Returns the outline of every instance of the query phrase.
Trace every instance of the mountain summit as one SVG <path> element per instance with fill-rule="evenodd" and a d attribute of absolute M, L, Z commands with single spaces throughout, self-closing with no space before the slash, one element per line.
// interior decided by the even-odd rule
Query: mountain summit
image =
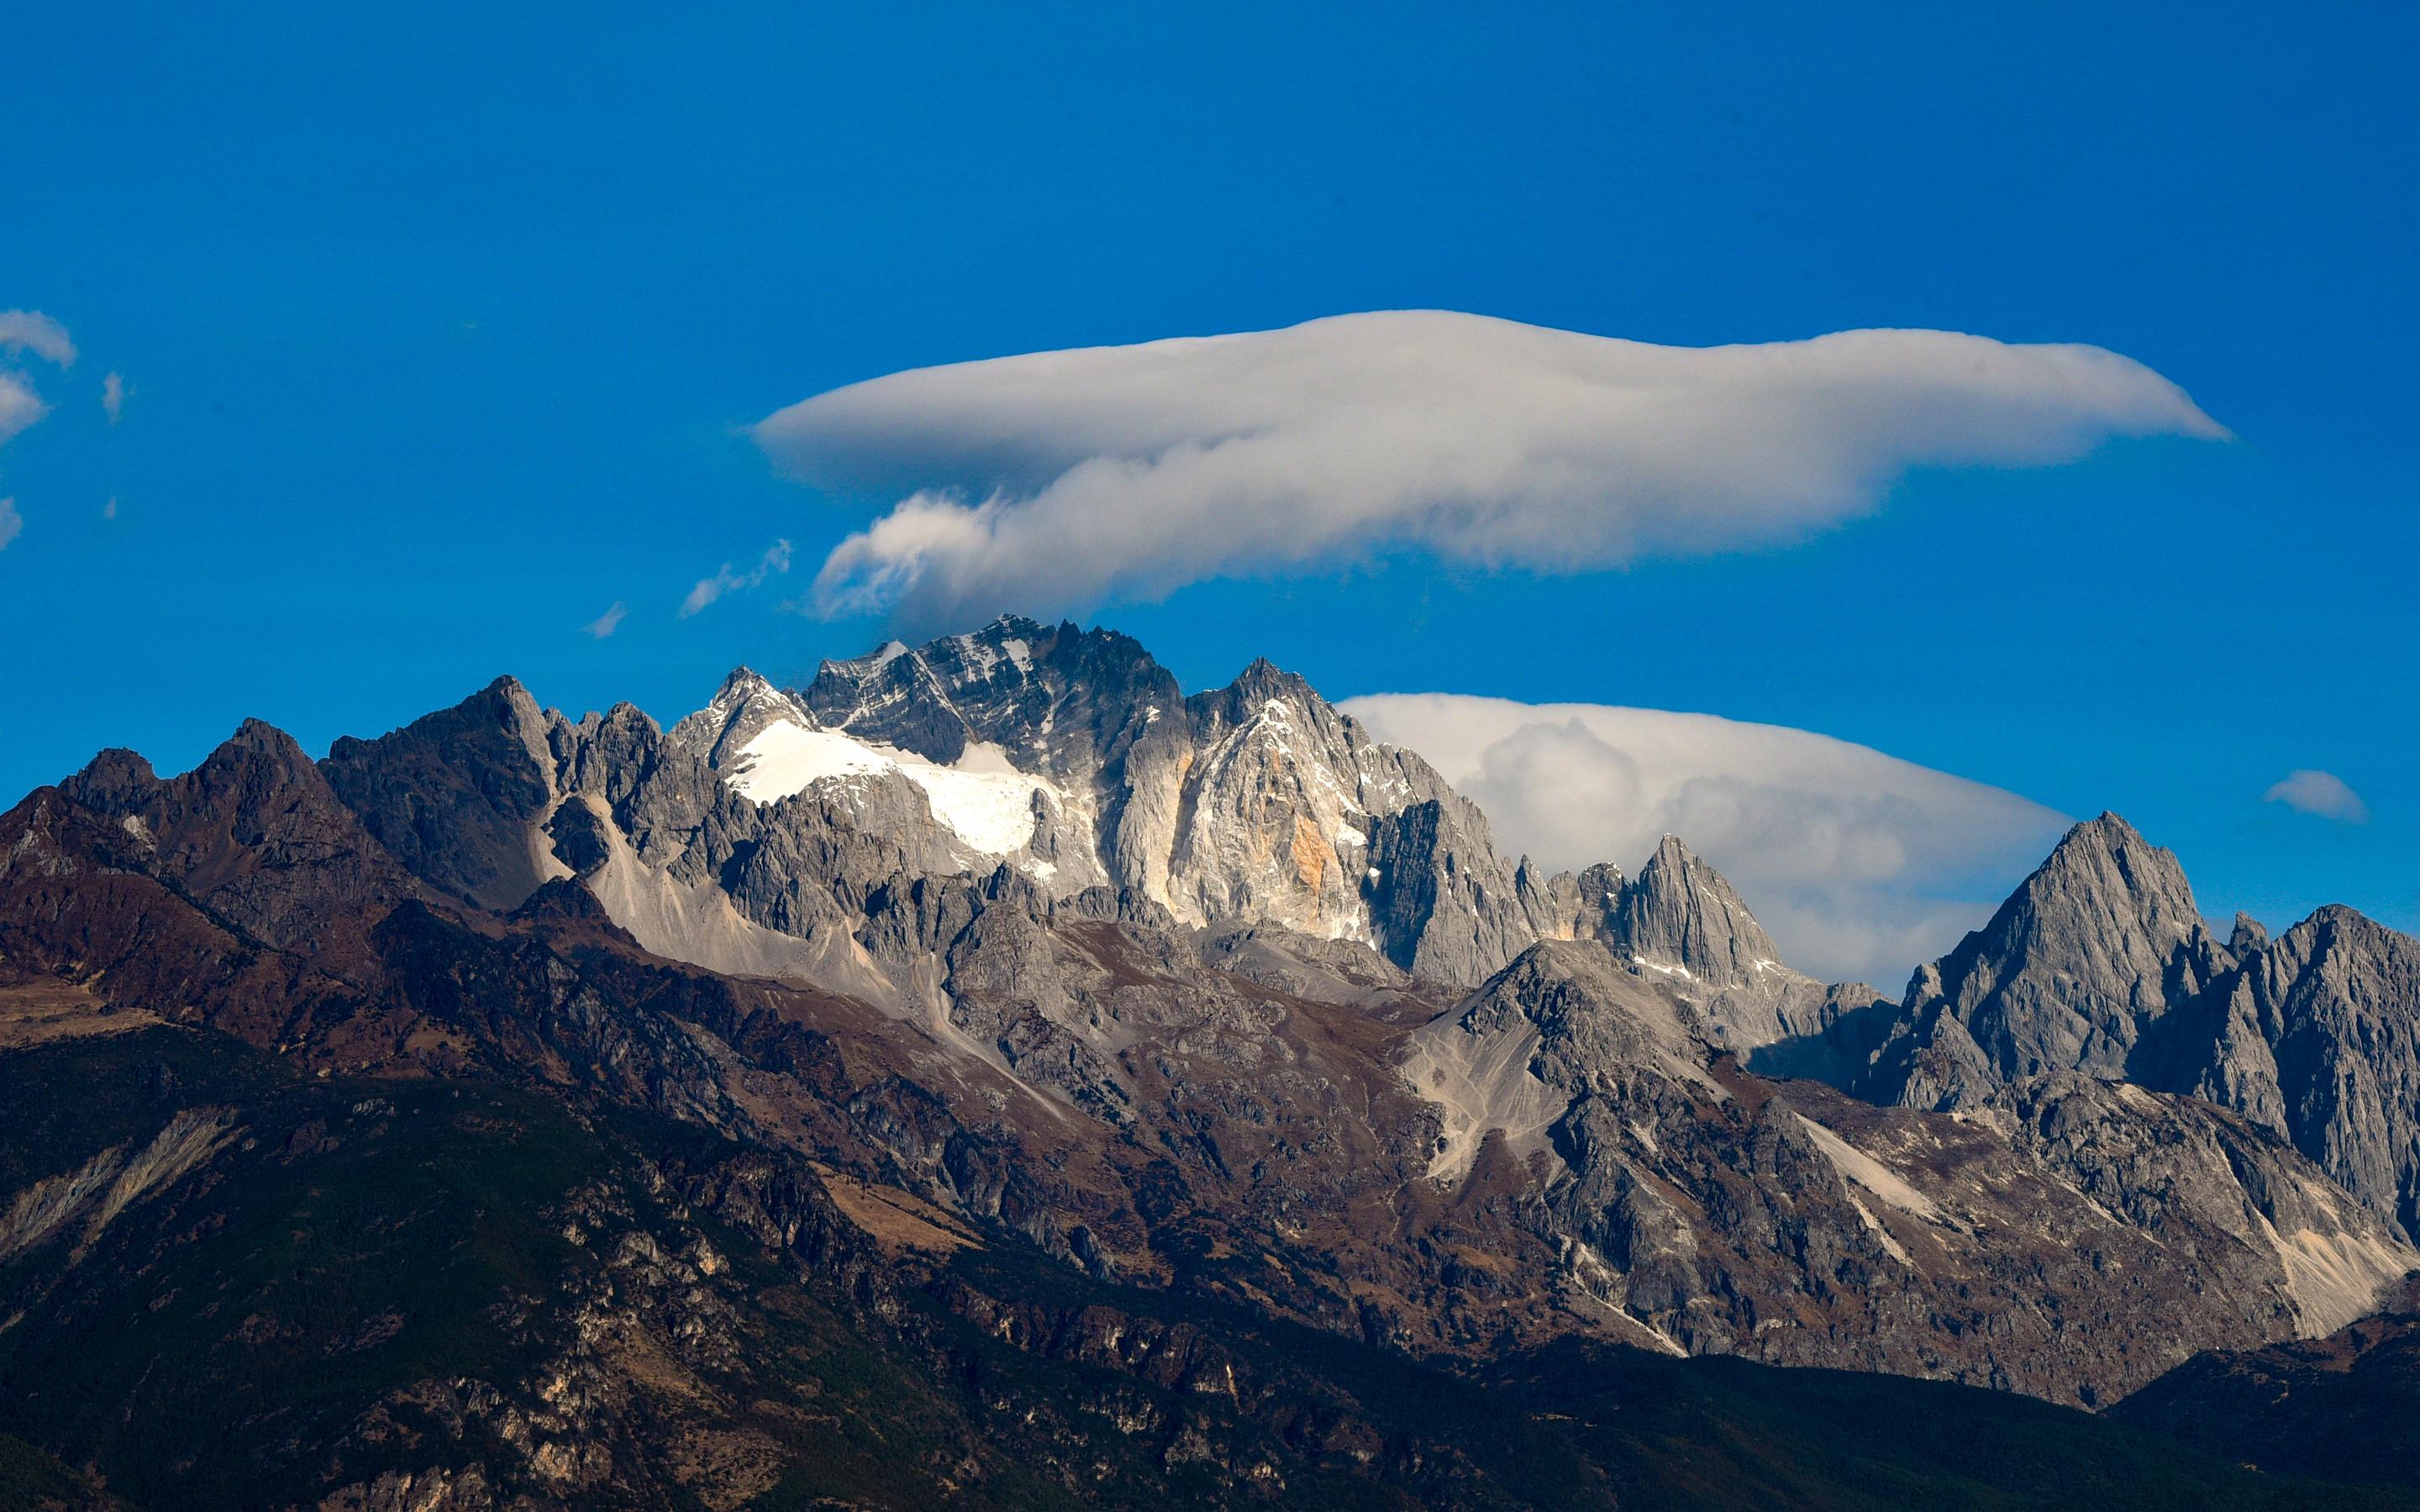
<path fill-rule="evenodd" d="M 1986 925 L 1942 960 L 1919 969 L 1908 994 L 1909 1025 L 1887 1053 L 1890 1063 L 1874 1088 L 1894 1101 L 1946 1109 L 1977 1104 L 2013 1080 L 2055 1071 L 2121 1077 L 2137 1047 L 2168 1010 L 2202 992 L 2233 959 L 2204 923 L 2174 854 L 2149 844 L 2122 817 L 2106 813 L 2073 827 Z"/>
<path fill-rule="evenodd" d="M 777 970 L 835 988 L 899 997 L 912 993 L 872 951 L 830 948 L 867 887 L 893 870 L 984 876 L 1001 865 L 1054 900 L 1105 888 L 1188 926 L 1268 925 L 1369 946 L 1404 971 L 1474 985 L 1535 941 L 1589 933 L 1632 944 L 1633 967 L 1672 973 L 1744 1003 L 1806 994 L 1734 892 L 1675 842 L 1625 888 L 1617 873 L 1550 877 L 1496 850 L 1484 816 L 1414 753 L 1378 743 L 1298 677 L 1258 660 L 1227 687 L 1187 697 L 1140 646 L 1125 636 L 1004 616 L 976 632 L 825 664 L 806 687 L 784 691 L 748 669 L 735 670 L 706 705 L 663 733 L 624 712 L 578 723 L 544 714 L 508 679 L 467 703 L 376 741 L 345 741 L 330 755 L 330 777 L 430 885 L 483 906 L 506 908 L 572 866 L 547 832 L 568 803 L 613 831 L 582 848 L 615 919 L 658 952 L 717 969 Z M 1743 1049 L 1810 1026 L 1769 1005 L 1745 1010 L 1727 1030 Z M 486 753 L 463 775 L 431 773 L 427 754 L 436 746 Z M 820 942 L 800 949 L 762 933 Z"/>

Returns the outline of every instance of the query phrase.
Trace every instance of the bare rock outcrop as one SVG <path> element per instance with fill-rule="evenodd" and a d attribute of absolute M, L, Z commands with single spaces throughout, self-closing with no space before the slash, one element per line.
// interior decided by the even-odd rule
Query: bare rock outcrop
<path fill-rule="evenodd" d="M 2106 814 L 2075 826 L 1984 926 L 1940 961 L 1919 968 L 1907 993 L 1903 1022 L 1866 1079 L 1864 1089 L 1886 1102 L 1947 1109 L 1978 1105 L 2009 1081 L 2067 1070 L 2117 1079 L 2164 1013 L 2194 999 L 2235 962 L 2203 922 L 2174 854 L 2151 845 L 2117 814 Z"/>
<path fill-rule="evenodd" d="M 2221 1103 L 2293 1143 L 2378 1213 L 2411 1234 L 2420 1234 L 2420 943 L 2345 907 L 2330 904 L 2250 956 L 2209 995 L 2197 1063 L 2182 1058 L 2165 1071 L 2178 1088 Z"/>

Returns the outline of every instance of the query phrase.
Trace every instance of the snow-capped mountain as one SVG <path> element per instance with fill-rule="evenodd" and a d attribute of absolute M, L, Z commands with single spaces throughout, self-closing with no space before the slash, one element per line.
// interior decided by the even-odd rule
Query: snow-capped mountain
<path fill-rule="evenodd" d="M 787 693 L 749 671 L 735 671 L 707 705 L 656 738 L 631 709 L 574 725 L 507 690 L 503 715 L 519 733 L 498 749 L 560 748 L 561 760 L 520 787 L 522 823 L 538 826 L 575 790 L 599 795 L 641 862 L 685 884 L 718 880 L 741 914 L 777 930 L 835 875 L 791 875 L 788 889 L 769 889 L 767 835 L 910 857 L 921 872 L 985 875 L 1002 866 L 1054 899 L 1106 887 L 1192 924 L 1264 923 L 1378 945 L 1405 964 L 1454 959 L 1474 979 L 1547 926 L 1519 917 L 1483 932 L 1470 885 L 1437 895 L 1425 872 L 1463 871 L 1466 853 L 1512 899 L 1515 875 L 1486 849 L 1484 821 L 1414 756 L 1373 743 L 1298 680 L 1259 664 L 1228 688 L 1188 700 L 1139 646 L 1120 636 L 1004 619 L 977 633 L 826 665 L 808 688 Z"/>
<path fill-rule="evenodd" d="M 1632 883 L 1611 866 L 1552 878 L 1495 851 L 1483 815 L 1415 754 L 1377 742 L 1297 677 L 1259 661 L 1226 687 L 1187 697 L 1140 646 L 1121 635 L 1004 617 L 976 632 L 825 664 L 806 688 L 784 692 L 749 671 L 735 671 L 707 706 L 673 726 L 666 740 L 762 811 L 807 793 L 847 810 L 857 827 L 908 850 L 946 849 L 957 871 L 980 874 L 1003 864 L 1056 899 L 1103 886 L 1162 908 L 1182 925 L 1265 924 L 1372 946 L 1403 969 L 1449 982 L 1476 983 L 1535 940 L 1583 935 L 1617 943 L 1635 970 L 1659 973 L 1703 1004 L 1719 1035 L 1741 1050 L 1821 1028 L 1826 1020 L 1824 989 L 1789 969 L 1730 887 L 1673 839 Z M 893 777 L 920 792 L 923 805 L 897 802 Z"/>
<path fill-rule="evenodd" d="M 1733 887 L 1672 836 L 1630 877 L 1609 862 L 1554 876 L 1495 850 L 1483 814 L 1429 770 L 1265 662 L 1194 696 L 1123 636 L 1005 619 L 973 633 L 831 664 L 787 690 L 744 669 L 669 731 L 628 704 L 571 720 L 508 679 L 380 738 L 338 741 L 318 764 L 280 732 L 251 723 L 194 771 L 166 779 L 123 750 L 16 806 L 0 837 L 0 1033 L 128 1039 L 147 1048 L 107 1095 L 166 1124 L 26 1178 L 0 1242 L 68 1266 L 129 1216 L 115 1181 L 280 1180 L 284 1162 L 374 1134 L 385 1090 L 424 1079 L 556 1103 L 595 1138 L 646 1146 L 637 1201 L 723 1221 L 799 1273 L 829 1274 L 886 1348 L 910 1349 L 926 1303 L 988 1338 L 1062 1338 L 1021 1281 L 987 1293 L 936 1254 L 1032 1252 L 1089 1284 L 1176 1293 L 1405 1352 L 1495 1363 L 1575 1341 L 1947 1378 L 2089 1405 L 2133 1390 L 2194 1354 L 2331 1335 L 2391 1302 L 2412 1271 L 2420 946 L 2343 909 L 2217 941 L 2174 861 L 2112 815 L 2077 828 L 1984 929 L 1917 975 L 1902 1003 L 1792 971 Z M 176 1092 L 191 1034 L 258 1061 L 204 1099 Z M 636 1240 L 613 1248 L 619 1286 L 708 1296 L 704 1261 L 675 1277 Z M 589 1186 L 543 1207 L 545 1244 L 580 1251 L 599 1220 Z M 577 1348 L 529 1388 L 618 1379 Z M 445 1158 L 474 1177 L 533 1165 L 483 1143 Z M 762 1329 L 716 1372 L 785 1359 Z M 876 1270 L 924 1288 L 914 1305 L 867 1290 Z M 54 1337 L 30 1290 L 13 1338 Z M 334 1096 L 279 1113 L 289 1083 Z M 780 1271 L 752 1270 L 736 1318 Z"/>

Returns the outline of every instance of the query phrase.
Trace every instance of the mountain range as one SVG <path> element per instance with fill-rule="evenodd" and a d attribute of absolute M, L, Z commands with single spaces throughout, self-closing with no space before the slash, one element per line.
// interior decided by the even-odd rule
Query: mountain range
<path fill-rule="evenodd" d="M 2334 905 L 2279 933 L 2205 921 L 2177 859 L 2110 813 L 2075 826 L 1984 926 L 1892 995 L 1793 971 L 1731 885 L 1671 835 L 1640 866 L 1551 873 L 1499 850 L 1478 806 L 1267 661 L 1194 695 L 1125 636 L 1005 617 L 974 632 L 825 664 L 804 687 L 735 671 L 701 710 L 665 728 L 628 703 L 572 720 L 507 678 L 393 733 L 309 753 L 257 721 L 176 778 L 116 749 L 0 818 L 0 1486 L 59 1505 L 483 1508 L 1114 1504 L 2404 1504 L 2420 1482 L 2402 1443 L 2420 1267 L 2420 942 Z"/>

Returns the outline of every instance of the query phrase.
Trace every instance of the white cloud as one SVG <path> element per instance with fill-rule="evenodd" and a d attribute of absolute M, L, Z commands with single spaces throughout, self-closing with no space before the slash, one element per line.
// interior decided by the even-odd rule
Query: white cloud
<path fill-rule="evenodd" d="M 0 310 L 0 353 L 25 351 L 63 366 L 71 364 L 78 355 L 66 329 L 57 320 L 38 312 Z M 23 375 L 0 370 L 0 443 L 4 443 L 43 418 L 51 411 Z"/>
<path fill-rule="evenodd" d="M 1348 700 L 1341 706 L 1382 739 L 1418 751 L 1487 811 L 1501 846 L 1560 871 L 1609 859 L 1634 875 L 1665 832 L 1676 834 L 1732 880 L 1793 965 L 1827 980 L 1864 980 L 1894 992 L 1915 964 L 1952 948 L 2055 842 L 2069 821 L 2022 796 L 1807 731 L 1688 714 L 1588 704 L 1532 705 L 1499 699 L 1441 694 L 1382 694 Z"/>
<path fill-rule="evenodd" d="M 54 318 L 39 312 L 0 310 L 0 350 L 28 350 L 48 361 L 64 367 L 72 365 L 78 354 L 66 328 Z"/>
<path fill-rule="evenodd" d="M 678 612 L 681 619 L 692 616 L 729 593 L 749 590 L 760 585 L 770 576 L 787 572 L 791 563 L 792 547 L 788 540 L 781 539 L 768 548 L 753 568 L 743 574 L 735 571 L 731 563 L 725 562 L 713 576 L 699 580 L 686 597 Z"/>
<path fill-rule="evenodd" d="M 2270 787 L 2263 795 L 2263 802 L 2280 802 L 2299 811 L 2357 825 L 2367 823 L 2370 814 L 2362 797 L 2339 777 L 2322 770 L 2296 769 Z"/>
<path fill-rule="evenodd" d="M 49 409 L 28 384 L 15 375 L 0 371 L 0 443 L 4 443 L 49 414 Z"/>
<path fill-rule="evenodd" d="M 105 375 L 102 385 L 101 403 L 109 423 L 114 425 L 120 422 L 126 392 L 122 375 L 114 371 Z"/>
<path fill-rule="evenodd" d="M 613 635 L 626 617 L 628 612 L 626 605 L 618 599 L 599 617 L 583 627 L 585 633 L 594 639 L 602 640 Z"/>
<path fill-rule="evenodd" d="M 0 498 L 0 551 L 4 551 L 22 532 L 23 521 L 12 498 Z"/>
<path fill-rule="evenodd" d="M 2131 359 L 2087 346 L 2019 346 L 1935 331 L 1861 331 L 1765 345 L 1685 349 L 1597 337 L 1445 311 L 1341 316 L 1273 332 L 1035 354 L 904 372 L 828 393 L 774 413 L 754 428 L 760 446 L 801 480 L 840 492 L 879 489 L 899 502 L 830 552 L 817 575 L 814 606 L 828 616 L 888 609 L 924 623 L 1012 608 L 1047 612 L 1114 595 L 1155 597 L 1202 577 L 1324 566 L 1404 546 L 1466 563 L 1566 572 L 1792 539 L 1868 512 L 1913 467 L 2071 461 L 2111 436 L 2226 436 L 2179 387 Z"/>

